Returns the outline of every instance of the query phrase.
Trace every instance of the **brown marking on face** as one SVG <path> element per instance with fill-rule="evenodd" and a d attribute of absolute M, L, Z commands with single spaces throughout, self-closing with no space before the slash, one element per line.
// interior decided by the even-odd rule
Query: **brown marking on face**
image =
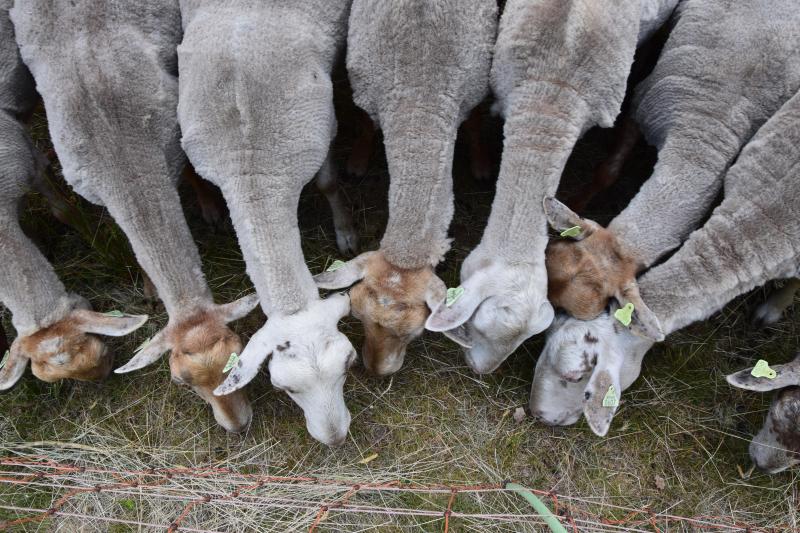
<path fill-rule="evenodd" d="M 563 309 L 576 318 L 583 320 L 590 320 L 600 315 L 605 308 L 609 299 L 615 296 L 628 283 L 635 278 L 638 268 L 636 260 L 625 252 L 613 234 L 607 229 L 598 227 L 588 236 L 580 241 L 566 240 L 557 240 L 550 243 L 546 251 L 546 266 L 548 274 L 548 298 L 554 306 Z"/>
<path fill-rule="evenodd" d="M 361 320 L 365 328 L 365 342 L 363 352 L 363 360 L 368 370 L 380 374 L 386 358 L 404 351 L 409 342 L 423 331 L 425 321 L 430 313 L 426 303 L 426 295 L 431 278 L 435 275 L 433 269 L 427 266 L 419 269 L 401 269 L 388 262 L 381 253 L 375 253 L 367 260 L 364 279 L 350 290 L 352 314 Z"/>
<path fill-rule="evenodd" d="M 84 381 L 101 381 L 109 375 L 113 363 L 113 359 L 103 341 L 95 335 L 85 333 L 78 328 L 79 321 L 74 318 L 68 317 L 19 340 L 21 351 L 30 357 L 32 373 L 38 378 L 47 382 L 53 382 L 63 379 L 74 379 Z"/>
<path fill-rule="evenodd" d="M 599 339 L 591 334 L 591 332 L 587 332 L 584 337 L 584 339 L 587 343 L 592 344 L 599 342 Z"/>
<path fill-rule="evenodd" d="M 787 455 L 791 456 L 792 460 L 800 460 L 800 387 L 793 387 L 783 388 L 778 392 L 770 408 L 768 416 L 772 418 L 772 428 L 778 443 L 787 450 Z"/>
<path fill-rule="evenodd" d="M 231 421 L 228 430 L 235 431 L 243 429 L 249 421 L 251 411 L 249 401 L 244 391 L 239 390 L 221 397 L 214 396 L 213 392 L 227 377 L 223 370 L 233 352 L 240 354 L 243 347 L 239 336 L 229 329 L 215 313 L 208 311 L 201 311 L 183 321 L 169 332 L 169 341 L 173 348 L 169 359 L 171 374 L 176 382 L 190 386 L 194 391 L 213 407 L 218 420 L 220 415 Z"/>

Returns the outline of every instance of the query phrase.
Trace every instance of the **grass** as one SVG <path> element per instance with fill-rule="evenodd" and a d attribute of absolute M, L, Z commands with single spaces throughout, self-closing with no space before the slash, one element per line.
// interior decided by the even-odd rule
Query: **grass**
<path fill-rule="evenodd" d="M 568 428 L 549 428 L 527 419 L 517 424 L 510 413 L 527 402 L 534 364 L 543 342 L 541 336 L 528 340 L 494 375 L 475 377 L 464 364 L 459 349 L 442 336 L 427 334 L 412 344 L 403 369 L 390 379 L 375 379 L 356 366 L 347 380 L 345 397 L 353 416 L 349 441 L 341 448 L 329 449 L 307 436 L 300 410 L 284 395 L 273 390 L 263 374 L 248 389 L 256 410 L 252 426 L 243 436 L 228 435 L 217 425 L 205 404 L 190 392 L 170 384 L 167 360 L 135 373 L 111 376 L 103 385 L 69 382 L 46 384 L 27 374 L 15 388 L 0 396 L 0 456 L 38 453 L 59 460 L 118 469 L 211 465 L 274 475 L 308 475 L 364 482 L 395 480 L 421 484 L 492 483 L 513 480 L 527 486 L 581 499 L 576 506 L 601 518 L 622 519 L 627 513 L 611 505 L 666 511 L 679 516 L 717 516 L 762 527 L 798 526 L 800 500 L 797 471 L 771 476 L 749 471 L 748 444 L 764 418 L 770 396 L 735 390 L 722 377 L 762 357 L 777 362 L 790 360 L 798 346 L 800 327 L 795 314 L 765 331 L 751 329 L 748 316 L 764 297 L 761 290 L 736 300 L 712 318 L 672 335 L 648 354 L 641 377 L 623 396 L 623 403 L 607 439 L 596 438 L 583 421 Z M 41 199 L 33 195 L 23 224 L 54 265 L 69 289 L 85 295 L 97 309 L 151 314 L 149 324 L 126 338 L 108 340 L 121 365 L 139 344 L 167 322 L 163 309 L 143 301 L 141 280 L 125 238 L 105 213 L 71 197 L 85 221 L 77 230 L 55 222 Z M 251 289 L 230 223 L 216 229 L 204 225 L 191 195 L 184 194 L 185 208 L 217 300 L 226 302 Z M 456 216 L 451 230 L 456 245 L 439 271 L 449 286 L 457 284 L 459 263 L 479 240 L 491 203 L 493 184 L 472 181 L 461 145 L 456 152 Z M 195 509 L 183 524 L 205 529 L 272 531 L 307 530 L 316 510 L 269 511 L 241 502 L 234 506 L 215 504 Z M 169 525 L 184 504 L 135 494 L 126 496 L 88 493 L 65 506 L 65 510 Z M 368 176 L 361 183 L 343 179 L 345 190 L 353 203 L 364 249 L 376 248 L 385 223 L 387 175 L 381 153 L 376 153 Z M 313 273 L 337 255 L 329 209 L 321 195 L 310 189 L 299 206 L 305 256 Z M 443 517 L 401 517 L 332 513 L 320 525 L 320 531 L 383 531 L 442 531 Z M 626 169 L 626 177 L 597 203 L 591 215 L 604 222 L 622 207 L 648 173 L 654 161 L 653 151 L 641 148 Z M 606 152 L 607 134 L 595 131 L 579 144 L 564 176 L 564 190 L 577 187 Z M 465 512 L 530 512 L 519 498 L 489 493 L 458 498 L 453 509 Z M 403 493 L 363 496 L 359 501 L 405 508 L 445 509 L 447 496 Z M 0 484 L 0 503 L 47 508 L 58 490 Z M 52 518 L 18 527 L 26 531 L 62 530 L 133 531 L 128 525 L 64 518 Z M 540 531 L 542 525 L 452 519 L 451 531 Z M 246 340 L 265 318 L 258 312 L 232 325 Z M 180 489 L 199 495 L 231 480 L 186 481 Z M 336 149 L 341 168 L 350 143 L 349 120 L 340 120 L 340 142 Z M 363 336 L 358 322 L 347 318 L 340 327 L 359 347 Z M 486 141 L 499 154 L 500 125 L 491 120 L 485 131 Z M 41 113 L 34 122 L 34 134 L 42 148 L 50 146 Z M 294 487 L 291 494 L 322 502 L 332 494 Z M 274 500 L 290 489 L 273 487 L 262 494 Z M 674 521 L 668 530 L 698 530 Z M 0 510 L 0 519 L 16 518 L 16 512 Z M 376 452 L 377 458 L 365 465 L 358 461 Z M 11 332 L 8 313 L 3 310 L 3 325 Z"/>

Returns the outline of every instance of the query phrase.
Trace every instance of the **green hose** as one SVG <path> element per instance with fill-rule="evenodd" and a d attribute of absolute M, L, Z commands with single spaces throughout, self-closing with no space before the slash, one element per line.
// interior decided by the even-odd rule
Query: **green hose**
<path fill-rule="evenodd" d="M 567 531 L 546 505 L 532 492 L 524 486 L 514 483 L 506 483 L 505 488 L 517 493 L 526 499 L 547 524 L 553 533 L 567 533 Z"/>

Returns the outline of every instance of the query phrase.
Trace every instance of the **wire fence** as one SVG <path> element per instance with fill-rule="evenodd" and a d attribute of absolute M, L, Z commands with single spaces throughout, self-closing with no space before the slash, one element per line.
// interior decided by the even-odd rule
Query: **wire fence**
<path fill-rule="evenodd" d="M 261 531 L 359 531 L 378 526 L 394 526 L 397 530 L 458 531 L 547 531 L 546 520 L 506 483 L 470 485 L 426 485 L 401 481 L 359 483 L 311 476 L 275 476 L 214 467 L 122 469 L 67 463 L 42 456 L 0 457 L 0 509 L 8 519 L 0 524 L 0 530 L 21 530 L 46 524 L 48 528 L 69 531 L 92 524 L 97 530 L 106 531 L 113 525 L 142 529 L 212 533 L 242 529 Z M 567 531 L 695 531 L 800 532 L 798 528 L 786 524 L 765 528 L 719 516 L 679 516 L 650 509 L 637 509 L 536 489 L 527 489 L 550 507 L 552 514 Z"/>

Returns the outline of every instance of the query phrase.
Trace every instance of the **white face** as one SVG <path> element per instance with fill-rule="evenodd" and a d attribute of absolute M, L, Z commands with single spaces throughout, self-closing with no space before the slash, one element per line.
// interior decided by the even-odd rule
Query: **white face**
<path fill-rule="evenodd" d="M 642 358 L 652 345 L 652 341 L 635 336 L 608 314 L 604 313 L 592 321 L 583 321 L 561 315 L 556 318 L 547 333 L 547 342 L 537 364 L 530 397 L 530 410 L 535 417 L 548 424 L 555 425 L 567 425 L 575 423 L 583 412 L 594 433 L 605 436 L 617 407 L 604 407 L 601 402 L 612 384 L 618 401 L 621 392 L 631 385 L 640 375 Z"/>
<path fill-rule="evenodd" d="M 465 347 L 465 358 L 468 365 L 477 373 L 483 374 L 492 372 L 527 339 L 547 328 L 553 317 L 553 310 L 546 297 L 546 275 L 543 268 L 536 268 L 532 265 L 504 265 L 497 262 L 487 261 L 478 268 L 473 268 L 475 262 L 468 259 L 462 269 L 463 296 L 450 307 L 442 306 L 433 313 L 426 324 L 427 329 L 441 332 Z"/>
<path fill-rule="evenodd" d="M 351 417 L 343 399 L 343 388 L 347 370 L 356 359 L 356 353 L 348 338 L 337 330 L 337 322 L 349 312 L 349 298 L 345 295 L 333 295 L 325 299 L 311 302 L 306 309 L 293 315 L 283 316 L 273 314 L 266 324 L 253 335 L 223 384 L 214 391 L 215 395 L 227 394 L 242 387 L 255 377 L 263 363 L 267 360 L 273 385 L 286 392 L 303 409 L 308 430 L 314 438 L 328 445 L 342 444 L 348 432 Z"/>

